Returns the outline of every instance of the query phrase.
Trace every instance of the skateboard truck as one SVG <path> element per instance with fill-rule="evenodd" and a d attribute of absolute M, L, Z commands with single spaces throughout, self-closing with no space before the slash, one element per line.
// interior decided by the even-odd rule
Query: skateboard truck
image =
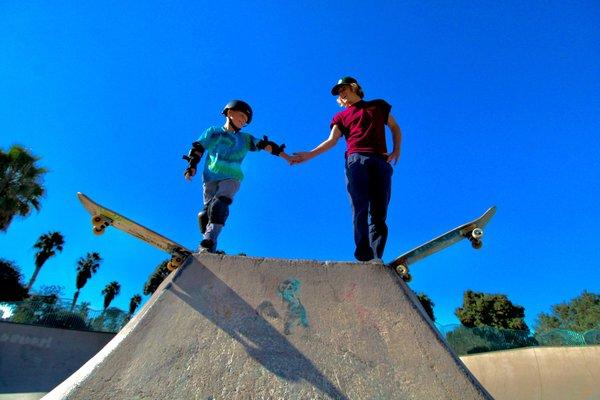
<path fill-rule="evenodd" d="M 187 257 L 190 254 L 180 249 L 175 249 L 171 255 L 172 256 L 171 260 L 167 263 L 167 268 L 170 272 L 180 267 L 183 262 Z"/>
<path fill-rule="evenodd" d="M 92 220 L 92 226 L 93 224 L 92 230 L 95 235 L 102 235 L 105 231 L 106 228 L 111 225 L 113 221 L 109 218 L 101 215 L 93 215 Z"/>
<path fill-rule="evenodd" d="M 409 272 L 408 266 L 403 263 L 402 263 L 395 267 L 396 272 L 400 275 L 399 276 L 406 282 L 408 282 L 412 281 L 412 276 Z"/>

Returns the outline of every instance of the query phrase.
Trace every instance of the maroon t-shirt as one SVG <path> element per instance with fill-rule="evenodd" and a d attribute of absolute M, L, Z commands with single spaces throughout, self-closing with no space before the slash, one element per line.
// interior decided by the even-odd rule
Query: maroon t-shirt
<path fill-rule="evenodd" d="M 385 133 L 385 125 L 387 122 L 391 108 L 390 104 L 383 100 L 377 99 L 378 100 L 365 101 L 361 100 L 335 115 L 331 121 L 330 128 L 337 125 L 345 138 L 347 147 L 345 153 L 346 157 L 350 154 L 359 152 L 383 154 L 387 152 Z"/>

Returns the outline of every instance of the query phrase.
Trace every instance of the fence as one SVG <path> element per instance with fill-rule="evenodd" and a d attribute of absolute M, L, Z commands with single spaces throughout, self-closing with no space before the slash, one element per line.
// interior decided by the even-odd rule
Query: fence
<path fill-rule="evenodd" d="M 600 329 L 594 329 L 581 333 L 563 329 L 557 329 L 541 332 L 533 332 L 487 327 L 467 328 L 460 325 L 437 325 L 437 327 L 453 349 L 459 356 L 478 353 L 536 346 L 569 346 L 600 345 Z"/>
<path fill-rule="evenodd" d="M 79 330 L 116 333 L 127 323 L 131 316 L 117 308 L 109 308 L 103 311 L 92 310 L 85 304 L 71 308 L 71 301 L 50 296 L 36 296 L 36 298 L 20 302 L 8 302 L 0 303 L 0 316 L 3 321 L 33 325 L 37 325 L 68 329 Z"/>
<path fill-rule="evenodd" d="M 104 311 L 92 310 L 84 304 L 71 308 L 71 301 L 50 296 L 37 296 L 31 299 L 21 302 L 0 303 L 0 311 L 2 320 L 11 322 L 68 329 L 117 333 L 132 317 L 118 308 L 109 308 Z M 594 329 L 582 333 L 561 329 L 534 333 L 488 327 L 469 328 L 459 325 L 435 325 L 458 355 L 476 354 L 477 353 L 535 346 L 567 346 L 600 345 L 600 329 Z"/>

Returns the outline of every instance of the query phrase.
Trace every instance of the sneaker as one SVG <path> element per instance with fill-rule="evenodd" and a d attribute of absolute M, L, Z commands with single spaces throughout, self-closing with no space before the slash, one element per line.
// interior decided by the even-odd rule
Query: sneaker
<path fill-rule="evenodd" d="M 203 239 L 200 243 L 199 251 L 200 253 L 204 253 L 208 252 L 210 253 L 214 252 L 214 250 L 215 244 L 213 240 L 209 239 Z"/>

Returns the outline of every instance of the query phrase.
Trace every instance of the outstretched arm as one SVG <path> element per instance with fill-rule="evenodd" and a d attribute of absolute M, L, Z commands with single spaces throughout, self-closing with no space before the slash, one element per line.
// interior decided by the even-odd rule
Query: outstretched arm
<path fill-rule="evenodd" d="M 189 181 L 196 173 L 197 165 L 201 159 L 204 152 L 204 147 L 198 142 L 194 142 L 191 149 L 189 150 L 188 155 L 184 155 L 182 158 L 188 162 L 188 166 L 184 172 L 185 179 Z"/>
<path fill-rule="evenodd" d="M 332 129 L 328 138 L 312 150 L 308 152 L 300 152 L 294 153 L 293 157 L 291 157 L 291 164 L 297 164 L 306 161 L 315 157 L 329 150 L 335 146 L 342 135 L 341 131 L 337 125 L 334 125 Z"/>
<path fill-rule="evenodd" d="M 388 156 L 387 161 L 396 164 L 400 158 L 401 147 L 402 135 L 401 129 L 394 118 L 390 112 L 388 119 L 387 124 L 392 132 L 393 142 L 393 151 Z"/>

